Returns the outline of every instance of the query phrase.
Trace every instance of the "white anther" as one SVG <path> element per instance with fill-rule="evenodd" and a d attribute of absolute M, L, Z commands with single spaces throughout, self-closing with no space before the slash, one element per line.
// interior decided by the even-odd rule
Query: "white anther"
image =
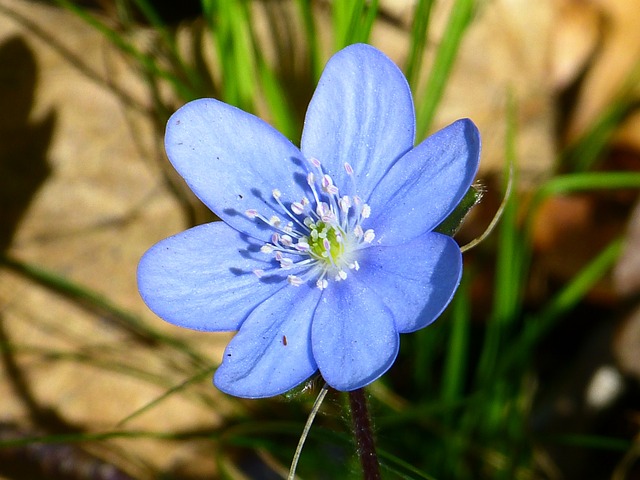
<path fill-rule="evenodd" d="M 281 198 L 281 191 L 278 189 L 274 189 L 272 192 L 273 197 L 277 200 Z"/>
<path fill-rule="evenodd" d="M 304 241 L 298 241 L 294 246 L 295 249 L 301 252 L 306 252 L 310 250 L 310 247 L 308 243 Z"/>
<path fill-rule="evenodd" d="M 277 228 L 281 225 L 281 219 L 278 217 L 274 215 L 269 220 L 269 224 Z"/>
<path fill-rule="evenodd" d="M 339 201 L 339 205 L 341 210 L 346 213 L 350 209 L 351 205 L 351 202 L 350 197 L 345 195 L 346 196 L 341 197 Z"/>
<path fill-rule="evenodd" d="M 255 218 L 258 216 L 258 212 L 254 209 L 248 209 L 250 210 L 246 210 L 245 214 L 250 218 Z"/>
<path fill-rule="evenodd" d="M 300 202 L 293 202 L 291 205 L 291 209 L 293 213 L 297 215 L 300 215 L 305 212 L 303 211 L 305 210 L 303 204 Z"/>
<path fill-rule="evenodd" d="M 287 257 L 280 259 L 280 267 L 283 269 L 290 269 L 293 265 L 293 260 L 290 258 L 285 258 Z"/>
<path fill-rule="evenodd" d="M 252 272 L 259 278 L 261 278 L 264 274 L 264 270 L 260 269 L 256 269 Z"/>
<path fill-rule="evenodd" d="M 317 158 L 311 157 L 309 160 L 312 165 L 316 168 L 320 168 L 321 164 L 319 160 Z"/>
<path fill-rule="evenodd" d="M 291 236 L 285 234 L 280 237 L 280 242 L 283 246 L 287 247 L 291 246 L 293 242 Z"/>
<path fill-rule="evenodd" d="M 375 236 L 373 229 L 368 229 L 364 234 L 364 242 L 369 243 L 370 243 L 374 240 Z"/>
<path fill-rule="evenodd" d="M 326 289 L 328 285 L 328 281 L 326 279 L 322 278 L 321 278 L 317 280 L 316 285 L 318 289 L 322 290 Z"/>
<path fill-rule="evenodd" d="M 307 175 L 307 182 L 310 186 L 314 185 L 315 181 L 315 175 L 311 172 L 310 171 Z"/>
<path fill-rule="evenodd" d="M 326 215 L 322 216 L 321 219 L 324 223 L 329 224 L 333 224 L 336 222 L 336 218 L 335 214 L 331 211 L 328 211 Z"/>
<path fill-rule="evenodd" d="M 276 232 L 272 234 L 271 239 L 271 240 L 274 245 L 278 245 L 280 240 L 280 235 Z"/>
<path fill-rule="evenodd" d="M 274 250 L 274 246 L 270 244 L 264 244 L 260 249 L 262 253 L 269 254 L 273 252 Z"/>
<path fill-rule="evenodd" d="M 353 261 L 353 262 L 349 264 L 349 269 L 351 269 L 357 271 L 360 269 L 359 263 L 357 261 Z"/>
<path fill-rule="evenodd" d="M 316 208 L 316 212 L 318 216 L 323 217 L 327 216 L 330 212 L 330 208 L 328 204 L 324 202 L 320 202 L 317 206 Z"/>
<path fill-rule="evenodd" d="M 347 273 L 343 270 L 342 269 L 338 271 L 337 274 L 335 278 L 336 281 L 345 280 L 347 277 Z"/>
<path fill-rule="evenodd" d="M 352 167 L 349 163 L 345 162 L 344 164 L 344 168 L 346 172 L 348 175 L 352 175 L 354 172 L 353 168 Z"/>
<path fill-rule="evenodd" d="M 359 225 L 357 225 L 354 229 L 354 231 L 353 232 L 357 239 L 358 238 L 362 238 L 364 234 L 364 232 L 361 226 Z"/>
<path fill-rule="evenodd" d="M 299 286 L 303 284 L 303 280 L 299 277 L 295 275 L 289 275 L 287 278 L 287 280 L 290 285 L 298 287 Z"/>
<path fill-rule="evenodd" d="M 321 184 L 324 192 L 332 195 L 336 195 L 338 193 L 338 189 L 333 183 L 333 181 L 329 175 L 325 174 L 322 178 Z"/>
<path fill-rule="evenodd" d="M 371 209 L 369 205 L 368 204 L 364 204 L 362 208 L 362 212 L 361 214 L 363 219 L 369 218 L 369 217 L 371 213 Z"/>

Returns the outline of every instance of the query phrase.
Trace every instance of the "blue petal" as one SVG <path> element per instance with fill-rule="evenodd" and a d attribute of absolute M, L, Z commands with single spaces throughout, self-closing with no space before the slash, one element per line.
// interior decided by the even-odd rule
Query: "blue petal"
<path fill-rule="evenodd" d="M 391 60 L 375 48 L 362 44 L 356 44 L 339 51 L 328 61 L 307 111 L 301 145 L 301 149 L 306 158 L 316 157 L 322 164 L 324 169 L 333 177 L 334 183 L 346 193 L 352 195 L 357 192 L 350 191 L 351 183 L 345 174 L 344 163 L 349 162 L 356 172 L 358 193 L 365 201 L 373 188 L 396 160 L 413 147 L 415 131 L 415 117 L 410 89 L 403 74 Z"/>
<path fill-rule="evenodd" d="M 293 144 L 265 122 L 252 115 L 213 99 L 199 99 L 185 105 L 169 118 L 165 138 L 165 147 L 170 161 L 192 190 L 212 211 L 232 227 L 260 239 L 267 239 L 271 231 L 262 222 L 248 219 L 244 212 L 253 208 L 267 218 L 283 213 L 271 196 L 273 189 L 281 189 L 283 202 L 287 204 L 302 199 L 306 185 L 306 170 L 301 169 L 301 153 Z"/>
<path fill-rule="evenodd" d="M 340 391 L 349 391 L 365 386 L 377 379 L 391 367 L 398 353 L 399 340 L 392 313 L 373 290 L 369 289 L 358 277 L 358 273 L 351 274 L 345 281 L 331 283 L 324 293 L 315 313 L 312 328 L 312 338 L 313 352 L 321 374 L 330 386 Z"/>
<path fill-rule="evenodd" d="M 462 119 L 452 124 L 429 137 L 399 160 L 377 186 L 369 200 L 372 214 L 365 227 L 374 229 L 377 243 L 388 245 L 404 243 L 434 228 L 455 208 L 469 188 L 477 172 L 481 147 L 479 133 L 475 125 L 469 119 Z"/>
<path fill-rule="evenodd" d="M 139 263 L 137 277 L 139 290 L 144 301 L 158 316 L 175 325 L 205 331 L 226 331 L 237 330 L 242 322 L 257 305 L 287 284 L 286 277 L 281 275 L 276 264 L 259 251 L 259 244 L 220 222 L 216 222 L 196 227 L 161 241 L 146 252 Z M 253 272 L 258 269 L 265 270 L 265 275 L 259 279 Z"/>
<path fill-rule="evenodd" d="M 266 300 L 252 312 L 225 350 L 222 364 L 215 374 L 214 383 L 221 390 L 234 396 L 252 398 L 275 396 L 294 388 L 313 374 L 317 369 L 311 348 L 311 319 L 321 293 L 318 289 L 303 285 L 299 287 L 287 286 L 272 297 Z"/>
<path fill-rule="evenodd" d="M 370 247 L 363 251 L 360 260 L 360 270 L 355 274 L 362 283 L 368 286 L 393 314 L 396 328 L 400 333 L 412 332 L 430 324 L 440 315 L 452 298 L 459 284 L 462 272 L 462 255 L 456 242 L 450 237 L 436 233 L 429 232 L 405 244 L 387 247 Z"/>

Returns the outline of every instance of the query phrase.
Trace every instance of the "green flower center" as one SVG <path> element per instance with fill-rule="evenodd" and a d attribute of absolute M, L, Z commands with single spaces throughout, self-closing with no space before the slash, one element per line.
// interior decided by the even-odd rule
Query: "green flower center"
<path fill-rule="evenodd" d="M 345 234 L 339 227 L 328 225 L 321 221 L 317 221 L 319 222 L 308 225 L 310 230 L 307 242 L 309 245 L 310 254 L 318 260 L 323 261 L 328 264 L 336 265 L 345 250 L 344 242 Z"/>

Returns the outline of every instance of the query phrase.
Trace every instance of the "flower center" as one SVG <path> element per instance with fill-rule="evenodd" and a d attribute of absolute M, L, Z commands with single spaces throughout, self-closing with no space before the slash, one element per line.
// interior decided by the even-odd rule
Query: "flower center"
<path fill-rule="evenodd" d="M 343 244 L 344 232 L 338 227 L 333 227 L 321 221 L 309 226 L 310 230 L 309 238 L 307 239 L 310 249 L 309 254 L 320 261 L 323 261 L 329 264 L 334 263 L 339 260 L 344 251 L 344 242 Z"/>
<path fill-rule="evenodd" d="M 260 220 L 272 228 L 271 242 L 265 243 L 261 248 L 262 253 L 273 255 L 282 269 L 293 271 L 287 278 L 291 285 L 298 286 L 310 281 L 315 281 L 316 286 L 321 289 L 327 288 L 330 279 L 337 281 L 346 280 L 349 270 L 356 271 L 360 268 L 357 259 L 359 250 L 372 242 L 375 236 L 372 229 L 364 230 L 361 224 L 370 214 L 370 207 L 357 196 L 341 196 L 331 177 L 323 172 L 320 162 L 316 158 L 309 161 L 317 173 L 309 172 L 307 176 L 307 183 L 312 194 L 312 201 L 305 197 L 287 207 L 281 202 L 281 192 L 277 189 L 272 192 L 273 197 L 289 221 L 283 221 L 278 215 L 268 219 L 254 210 L 249 210 L 245 213 L 251 218 Z M 353 168 L 346 162 L 344 168 L 353 183 Z M 260 278 L 265 272 L 261 270 L 255 270 L 255 274 Z"/>

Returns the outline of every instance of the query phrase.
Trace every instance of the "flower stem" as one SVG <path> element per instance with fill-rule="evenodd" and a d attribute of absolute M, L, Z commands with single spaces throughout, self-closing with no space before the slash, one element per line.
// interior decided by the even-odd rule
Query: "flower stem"
<path fill-rule="evenodd" d="M 371 427 L 371 423 L 368 411 L 366 398 L 364 393 L 364 389 L 361 388 L 356 390 L 349 392 L 349 400 L 358 454 L 362 465 L 364 480 L 380 480 L 381 478 L 378 459 L 375 448 L 375 444 Z"/>

